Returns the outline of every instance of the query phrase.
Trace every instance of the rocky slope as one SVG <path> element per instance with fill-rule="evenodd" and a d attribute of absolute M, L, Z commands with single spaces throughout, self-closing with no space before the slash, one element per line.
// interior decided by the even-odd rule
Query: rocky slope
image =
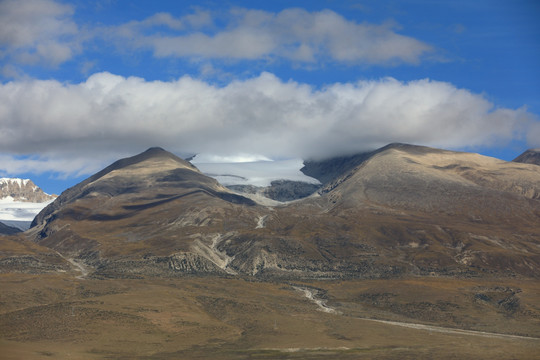
<path fill-rule="evenodd" d="M 326 182 L 316 195 L 279 206 L 261 204 L 226 189 L 215 180 L 204 175 L 189 163 L 159 148 L 154 148 L 131 158 L 120 160 L 76 186 L 66 191 L 36 217 L 27 238 L 85 266 L 93 277 L 134 277 L 146 275 L 181 276 L 187 273 L 268 278 L 382 278 L 418 275 L 485 276 L 495 274 L 540 276 L 540 166 L 507 162 L 478 155 L 400 144 L 393 144 L 371 153 L 311 164 L 311 174 Z"/>

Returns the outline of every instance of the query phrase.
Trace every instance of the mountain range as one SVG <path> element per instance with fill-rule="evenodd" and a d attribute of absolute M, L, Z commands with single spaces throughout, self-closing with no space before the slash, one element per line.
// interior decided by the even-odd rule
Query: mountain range
<path fill-rule="evenodd" d="M 462 153 L 404 144 L 392 144 L 376 151 L 347 158 L 306 163 L 303 172 L 320 180 L 323 185 L 312 195 L 302 199 L 270 206 L 224 187 L 189 163 L 160 148 L 152 148 L 141 154 L 117 162 L 63 193 L 36 216 L 26 236 L 33 241 L 83 262 L 98 276 L 122 276 L 156 274 L 176 275 L 186 273 L 239 274 L 263 277 L 350 278 L 367 278 L 414 274 L 483 274 L 496 272 L 535 276 L 540 275 L 540 227 L 540 166 L 503 161 L 471 153 Z"/>
<path fill-rule="evenodd" d="M 540 167 L 525 156 L 509 162 L 476 154 L 403 144 L 391 144 L 371 152 L 303 163 L 302 173 L 318 180 L 321 185 L 277 182 L 266 188 L 226 187 L 197 169 L 194 165 L 161 148 L 151 148 L 136 156 L 119 160 L 61 194 L 34 218 L 31 228 L 22 234 L 0 237 L 0 267 L 5 295 L 1 295 L 0 334 L 15 354 L 51 354 L 62 359 L 59 343 L 66 337 L 74 340 L 71 348 L 83 358 L 92 354 L 120 358 L 157 358 L 246 358 L 253 357 L 288 358 L 468 358 L 535 358 L 540 340 Z M 51 322 L 70 330 L 61 337 L 43 324 Z M 271 191 L 287 193 L 277 200 Z M 28 346 L 34 339 L 40 340 L 39 345 Z M 455 347 L 466 340 L 471 346 Z"/>

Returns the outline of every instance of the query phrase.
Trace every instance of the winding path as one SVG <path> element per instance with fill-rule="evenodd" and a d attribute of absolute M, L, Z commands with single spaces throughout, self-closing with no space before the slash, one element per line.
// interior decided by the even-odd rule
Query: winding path
<path fill-rule="evenodd" d="M 540 338 L 536 337 L 523 336 L 488 332 L 455 328 L 451 328 L 424 324 L 403 322 L 383 320 L 361 317 L 353 317 L 351 318 L 381 323 L 396 326 L 441 333 L 478 336 L 493 338 L 516 339 L 539 341 Z M 314 293 L 311 289 L 304 287 L 293 286 L 294 289 L 303 292 L 305 297 L 316 304 L 320 309 L 322 311 L 339 315 L 343 315 L 334 308 L 328 306 L 324 300 L 318 299 L 316 298 Z"/>

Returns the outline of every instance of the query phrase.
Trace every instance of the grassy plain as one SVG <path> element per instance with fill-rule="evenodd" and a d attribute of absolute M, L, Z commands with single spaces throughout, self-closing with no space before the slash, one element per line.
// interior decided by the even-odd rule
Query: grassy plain
<path fill-rule="evenodd" d="M 266 282 L 209 276 L 201 277 L 124 279 L 77 279 L 72 273 L 38 275 L 0 274 L 0 351 L 2 359 L 320 359 L 464 359 L 535 359 L 540 353 L 540 284 L 534 280 L 505 279 L 501 280 L 433 278 L 426 277 L 388 280 L 283 282 Z M 487 333 L 458 333 L 450 331 L 420 329 L 373 321 L 366 318 L 480 331 Z M 293 286 L 307 288 L 337 312 L 326 313 Z M 520 335 L 514 337 L 488 333 Z"/>

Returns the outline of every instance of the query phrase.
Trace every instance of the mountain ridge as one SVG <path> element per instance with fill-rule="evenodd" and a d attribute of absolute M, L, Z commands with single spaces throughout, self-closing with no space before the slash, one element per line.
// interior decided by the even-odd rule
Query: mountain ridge
<path fill-rule="evenodd" d="M 148 275 L 177 276 L 184 274 L 214 274 L 268 278 L 380 278 L 429 273 L 457 276 L 484 276 L 493 272 L 540 276 L 539 230 L 540 208 L 539 198 L 540 170 L 536 165 L 511 163 L 479 155 L 404 144 L 392 144 L 373 152 L 328 164 L 327 174 L 342 172 L 330 180 L 314 195 L 288 203 L 271 206 L 263 206 L 230 191 L 186 162 L 156 147 L 130 158 L 119 160 L 64 193 L 36 217 L 34 227 L 25 234 L 28 238 L 85 264 L 95 276 L 115 277 Z"/>
<path fill-rule="evenodd" d="M 540 149 L 528 149 L 513 160 L 512 159 L 513 162 L 526 163 L 531 164 L 540 165 Z"/>

